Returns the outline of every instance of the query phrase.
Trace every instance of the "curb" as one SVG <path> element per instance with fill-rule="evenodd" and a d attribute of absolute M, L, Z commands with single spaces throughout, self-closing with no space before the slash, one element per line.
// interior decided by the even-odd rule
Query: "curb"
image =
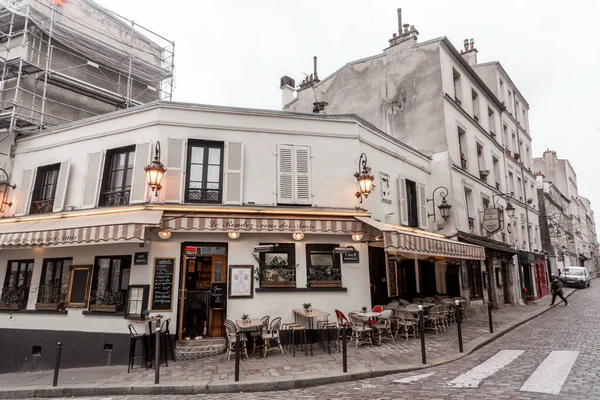
<path fill-rule="evenodd" d="M 409 364 L 398 367 L 372 370 L 368 369 L 357 370 L 347 373 L 329 375 L 307 376 L 289 379 L 284 377 L 267 380 L 251 380 L 236 382 L 228 380 L 218 381 L 175 382 L 164 384 L 137 383 L 132 385 L 126 384 L 86 384 L 61 387 L 43 386 L 37 386 L 26 388 L 0 389 L 0 399 L 59 397 L 94 396 L 145 395 L 181 395 L 276 391 L 296 389 L 335 383 L 366 379 L 399 373 L 415 371 L 449 363 L 464 358 L 509 332 L 554 308 L 561 303 L 547 307 L 510 325 L 506 324 L 498 327 L 495 333 L 482 335 L 465 344 L 465 351 L 461 353 L 452 353 L 438 358 L 425 365 L 417 364 Z M 569 298 L 577 290 L 573 290 L 564 297 Z"/>

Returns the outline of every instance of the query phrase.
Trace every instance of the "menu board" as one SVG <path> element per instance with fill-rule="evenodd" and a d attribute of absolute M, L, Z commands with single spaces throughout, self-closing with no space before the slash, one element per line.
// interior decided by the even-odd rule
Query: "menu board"
<path fill-rule="evenodd" d="M 388 297 L 394 297 L 399 295 L 398 291 L 397 280 L 397 264 L 395 260 L 389 260 L 388 263 L 387 277 L 388 293 Z"/>
<path fill-rule="evenodd" d="M 227 300 L 226 292 L 227 288 L 226 283 L 213 283 L 211 287 L 210 308 L 213 309 L 225 309 Z"/>
<path fill-rule="evenodd" d="M 155 258 L 154 263 L 153 276 L 152 302 L 151 311 L 172 311 L 172 303 L 173 283 L 175 258 Z"/>

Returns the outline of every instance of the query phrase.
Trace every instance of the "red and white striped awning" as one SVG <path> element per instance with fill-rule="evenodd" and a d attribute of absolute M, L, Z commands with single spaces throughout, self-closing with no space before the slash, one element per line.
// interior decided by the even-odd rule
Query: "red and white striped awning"
<path fill-rule="evenodd" d="M 145 227 L 158 226 L 162 215 L 162 211 L 137 211 L 111 214 L 51 219 L 28 222 L 16 222 L 0 224 L 0 247 L 41 246 L 49 246 L 114 243 L 127 242 L 135 243 L 144 241 Z"/>

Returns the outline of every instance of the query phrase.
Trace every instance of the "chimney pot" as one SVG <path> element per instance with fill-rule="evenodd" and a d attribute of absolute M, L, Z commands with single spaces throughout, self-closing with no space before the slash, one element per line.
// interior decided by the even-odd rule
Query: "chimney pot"
<path fill-rule="evenodd" d="M 472 37 L 470 40 L 470 49 L 473 50 L 474 48 L 474 40 Z"/>
<path fill-rule="evenodd" d="M 398 21 L 398 34 L 402 35 L 402 9 L 400 8 L 397 9 Z"/>
<path fill-rule="evenodd" d="M 395 33 L 393 33 L 393 38 L 396 38 L 397 36 L 397 34 Z"/>
<path fill-rule="evenodd" d="M 467 51 L 468 51 L 469 47 L 469 43 L 468 39 L 464 39 L 464 43 L 463 41 L 464 46 L 464 50 Z"/>
<path fill-rule="evenodd" d="M 410 25 L 408 24 L 404 24 L 403 27 L 404 28 L 403 32 L 404 34 L 408 33 L 408 30 Z"/>
<path fill-rule="evenodd" d="M 414 25 L 411 25 L 410 27 L 410 31 L 414 31 L 415 30 Z"/>

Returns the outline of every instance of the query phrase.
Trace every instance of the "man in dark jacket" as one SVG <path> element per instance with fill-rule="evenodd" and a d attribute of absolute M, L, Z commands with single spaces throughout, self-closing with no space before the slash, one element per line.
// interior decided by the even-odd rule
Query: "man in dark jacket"
<path fill-rule="evenodd" d="M 551 288 L 552 300 L 551 305 L 554 305 L 556 297 L 558 296 L 565 302 L 565 306 L 568 306 L 568 301 L 564 298 L 563 293 L 563 285 L 559 278 L 554 275 L 552 275 L 552 281 Z"/>

